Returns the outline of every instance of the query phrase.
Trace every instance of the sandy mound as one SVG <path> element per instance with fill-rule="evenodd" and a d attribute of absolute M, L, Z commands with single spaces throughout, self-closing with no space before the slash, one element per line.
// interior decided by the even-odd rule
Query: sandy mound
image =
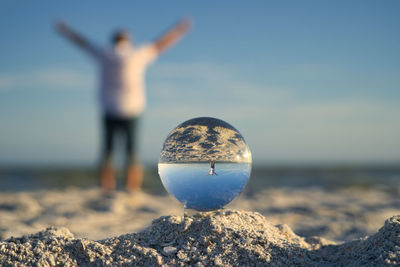
<path fill-rule="evenodd" d="M 154 220 L 151 226 L 137 234 L 128 234 L 113 238 L 96 241 L 76 238 L 65 228 L 51 228 L 35 234 L 18 238 L 13 238 L 0 242 L 0 265 L 33 265 L 46 266 L 65 265 L 69 266 L 86 265 L 111 265 L 115 266 L 130 265 L 150 266 L 154 265 L 201 266 L 245 266 L 268 265 L 344 265 L 348 266 L 373 265 L 392 265 L 400 264 L 400 215 L 386 221 L 385 225 L 376 234 L 364 239 L 338 245 L 322 238 L 314 237 L 306 239 L 296 235 L 287 225 L 281 225 L 275 226 L 269 222 L 260 213 L 225 210 L 185 217 L 177 216 L 167 216 Z"/>

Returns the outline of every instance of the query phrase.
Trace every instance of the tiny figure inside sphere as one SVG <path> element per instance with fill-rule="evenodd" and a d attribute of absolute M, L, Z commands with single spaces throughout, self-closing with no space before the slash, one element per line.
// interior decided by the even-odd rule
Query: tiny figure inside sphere
<path fill-rule="evenodd" d="M 209 171 L 208 175 L 218 175 L 215 171 L 215 160 L 210 160 L 211 167 L 210 169 L 210 173 Z"/>

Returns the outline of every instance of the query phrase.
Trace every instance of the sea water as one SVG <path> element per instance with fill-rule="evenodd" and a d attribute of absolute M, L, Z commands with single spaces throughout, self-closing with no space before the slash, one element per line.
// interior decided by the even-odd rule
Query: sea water
<path fill-rule="evenodd" d="M 246 185 L 249 179 L 251 170 L 251 163 L 227 163 L 223 162 L 219 163 L 215 162 L 215 175 L 210 175 L 210 163 L 206 162 L 202 163 L 159 163 L 159 174 L 163 184 L 167 191 L 171 194 L 183 204 L 185 209 L 193 209 L 199 211 L 209 211 L 221 208 L 233 200 L 236 196 L 240 194 Z"/>

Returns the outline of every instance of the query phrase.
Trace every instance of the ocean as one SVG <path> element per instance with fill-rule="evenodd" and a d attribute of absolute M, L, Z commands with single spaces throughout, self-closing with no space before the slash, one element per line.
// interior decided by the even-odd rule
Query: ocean
<path fill-rule="evenodd" d="M 262 189 L 270 187 L 321 187 L 328 190 L 334 189 L 355 187 L 366 189 L 379 186 L 387 190 L 397 190 L 400 186 L 400 164 L 387 166 L 380 165 L 336 166 L 253 166 L 250 179 L 244 191 L 245 194 L 252 194 Z M 98 172 L 95 167 L 83 167 L 69 166 L 67 167 L 0 167 L 0 192 L 15 191 L 31 191 L 49 189 L 63 189 L 67 187 L 75 187 L 86 188 L 98 186 L 99 184 Z M 158 175 L 157 166 L 145 166 L 145 177 L 143 183 L 143 191 L 156 194 L 167 194 L 162 184 Z M 123 189 L 124 175 L 123 171 L 118 171 L 117 178 L 119 188 Z"/>

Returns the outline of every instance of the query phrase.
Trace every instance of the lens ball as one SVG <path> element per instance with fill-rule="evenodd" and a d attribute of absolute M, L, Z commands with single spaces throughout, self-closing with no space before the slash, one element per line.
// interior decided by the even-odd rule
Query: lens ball
<path fill-rule="evenodd" d="M 159 158 L 158 169 L 161 180 L 166 190 L 182 203 L 186 209 L 191 209 L 199 211 L 209 211 L 222 208 L 242 192 L 250 177 L 252 157 L 249 149 L 239 131 L 223 120 L 209 117 L 201 117 L 186 121 L 179 125 L 170 132 L 165 141 Z"/>

